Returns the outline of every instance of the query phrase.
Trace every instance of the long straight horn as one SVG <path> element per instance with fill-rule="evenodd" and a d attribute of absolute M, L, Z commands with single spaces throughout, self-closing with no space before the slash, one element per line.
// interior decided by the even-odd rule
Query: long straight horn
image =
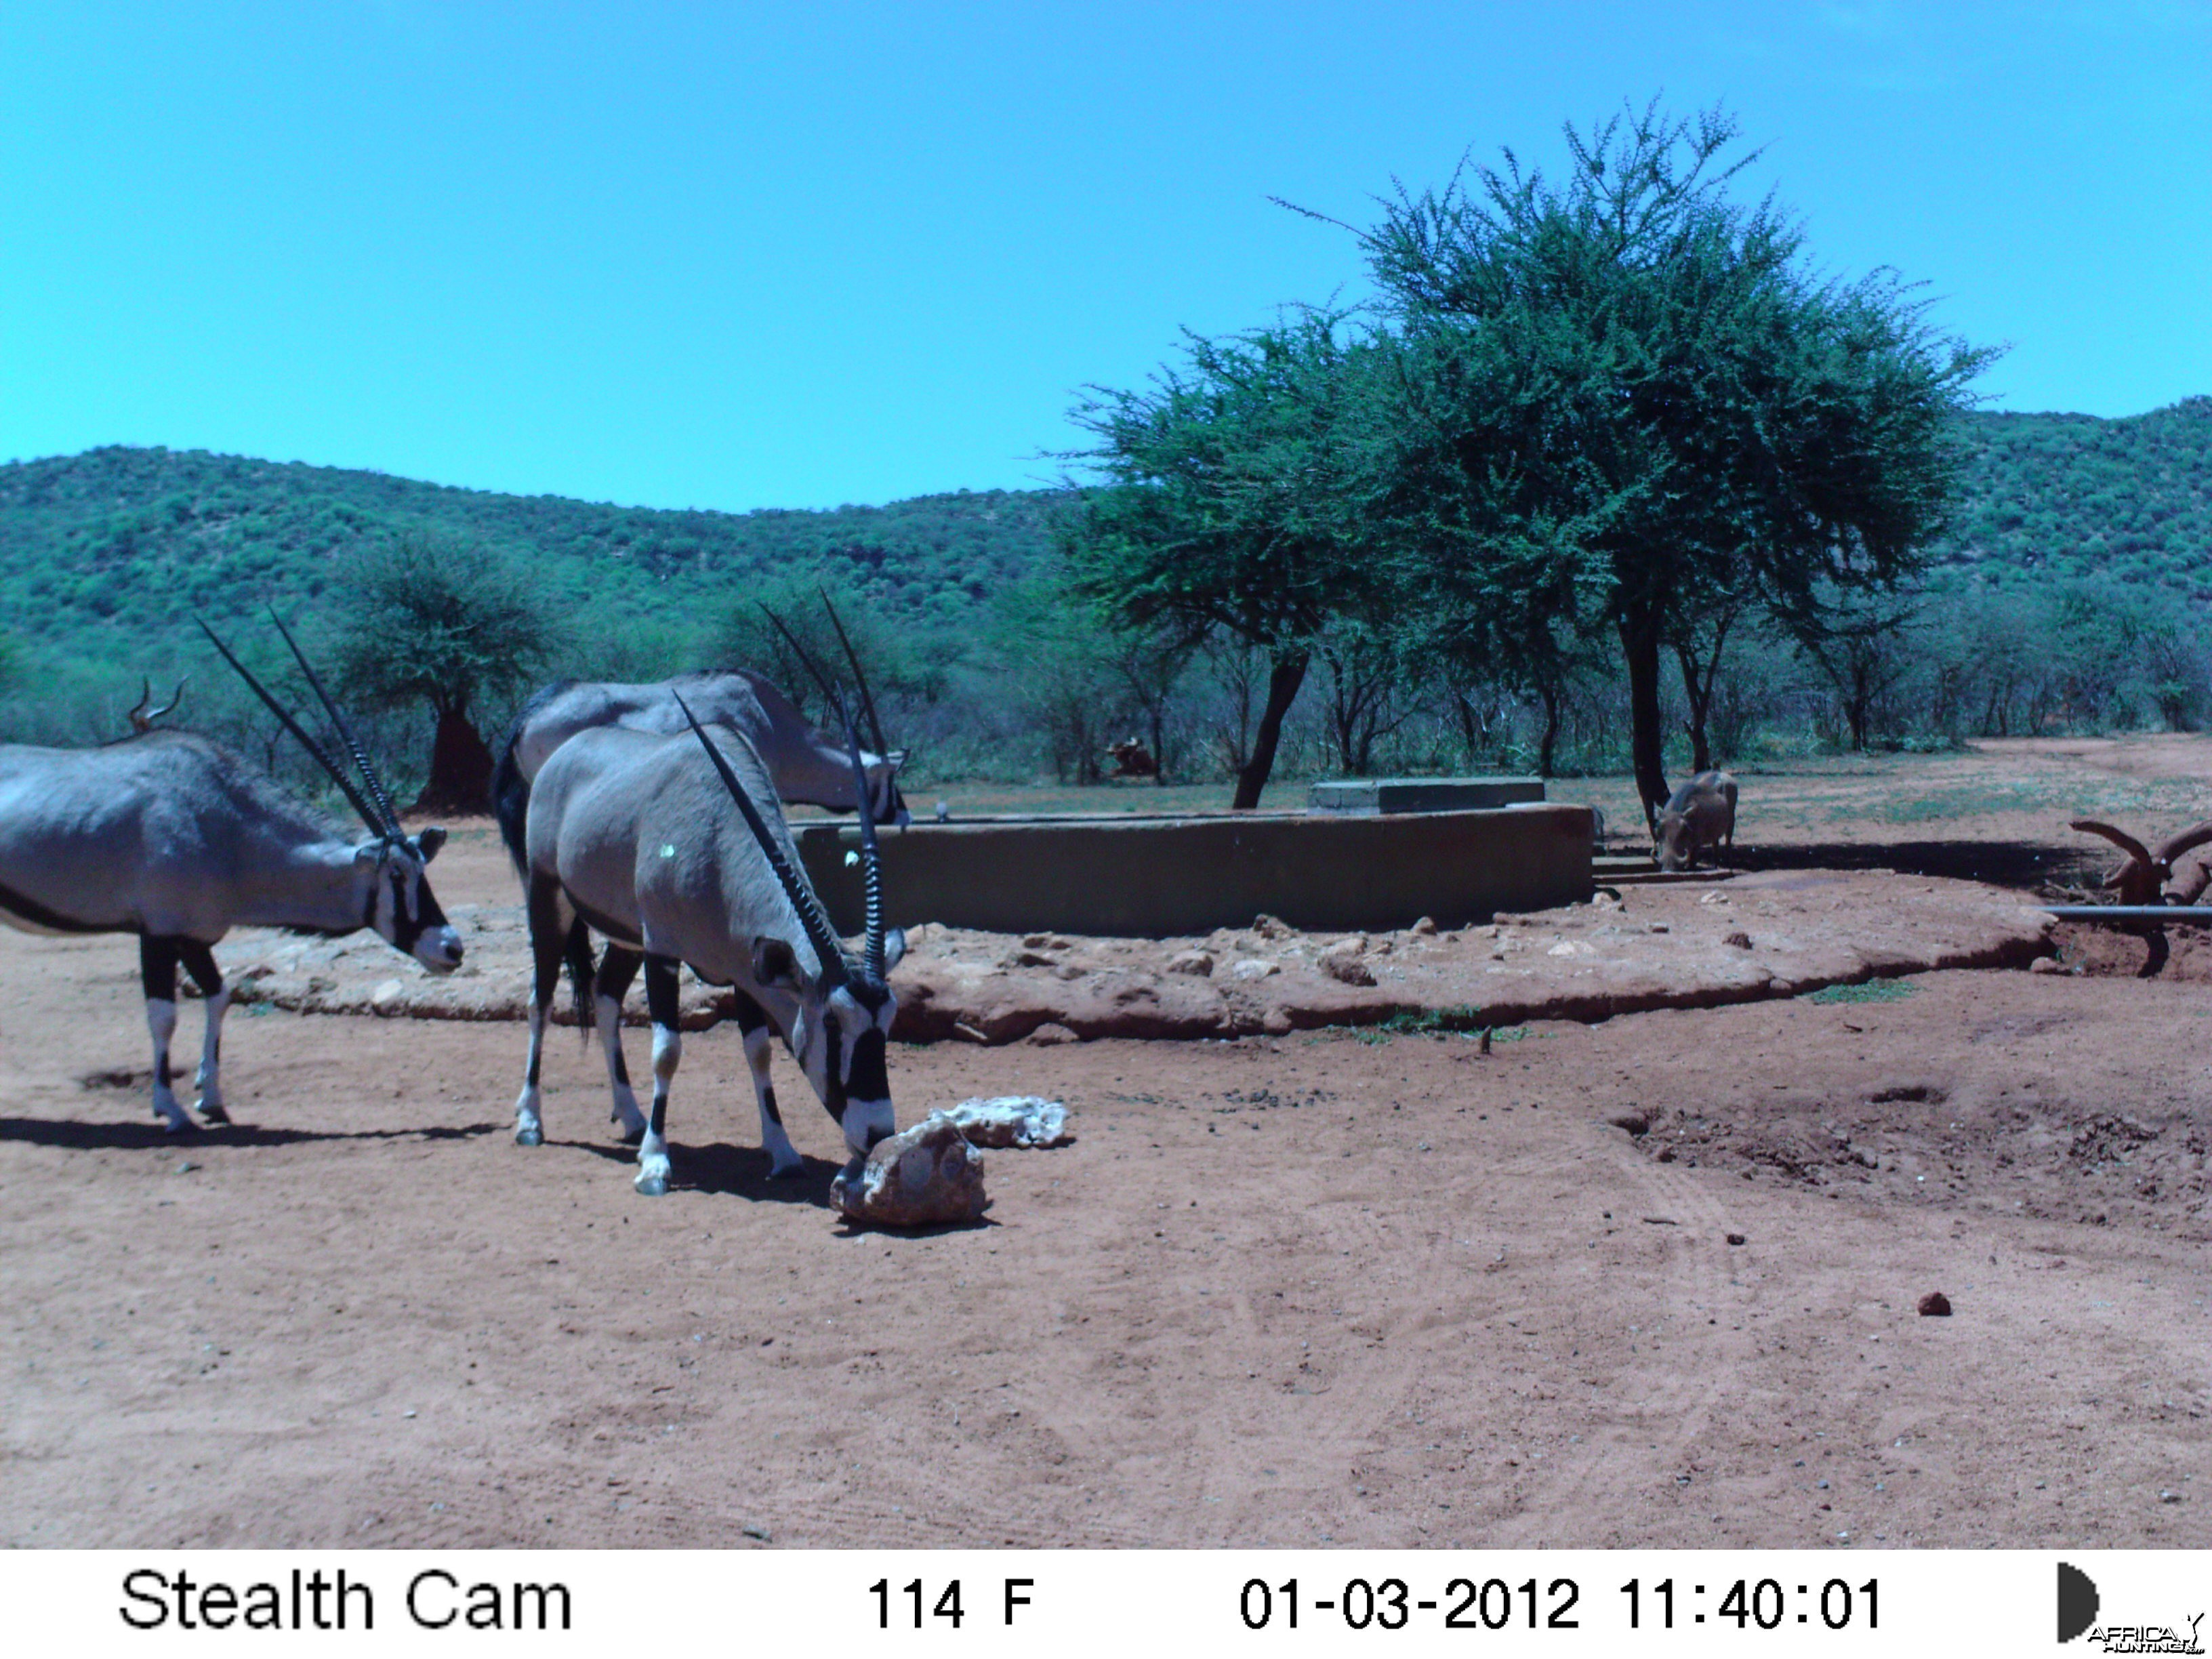
<path fill-rule="evenodd" d="M 223 658 L 331 778 L 373 833 L 380 836 L 387 833 L 375 811 L 351 782 L 295 719 L 228 649 L 203 618 L 194 618 Z"/>
<path fill-rule="evenodd" d="M 882 891 L 881 858 L 861 754 L 852 721 L 841 705 L 840 711 L 855 776 L 857 811 L 861 842 L 861 860 L 865 896 L 864 974 L 870 983 L 881 987 L 886 981 L 885 926 Z"/>
<path fill-rule="evenodd" d="M 825 588 L 819 588 L 819 592 L 852 671 L 872 742 L 879 757 L 888 757 L 890 750 L 856 653 Z"/>
<path fill-rule="evenodd" d="M 671 693 L 735 802 L 797 914 L 820 961 L 824 978 L 848 978 L 850 968 L 841 944 L 811 892 L 800 883 L 743 784 L 678 694 Z"/>
<path fill-rule="evenodd" d="M 842 698 L 836 686 L 819 664 L 800 642 L 791 629 L 764 602 L 756 601 L 757 605 L 777 629 L 819 687 L 833 708 L 842 706 Z"/>
<path fill-rule="evenodd" d="M 389 795 L 368 762 L 362 745 L 312 668 L 298 644 L 271 606 L 269 613 L 354 760 L 375 800 L 382 809 L 386 821 L 381 831 L 397 838 L 402 835 L 399 817 Z"/>

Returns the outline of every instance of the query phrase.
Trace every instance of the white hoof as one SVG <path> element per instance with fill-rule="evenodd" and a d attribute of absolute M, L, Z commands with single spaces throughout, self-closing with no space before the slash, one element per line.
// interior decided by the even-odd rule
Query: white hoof
<path fill-rule="evenodd" d="M 803 1158 L 794 1157 L 787 1161 L 773 1164 L 769 1175 L 771 1180 L 785 1180 L 799 1178 L 805 1175 L 805 1166 Z"/>
<path fill-rule="evenodd" d="M 514 1133 L 514 1140 L 520 1146 L 537 1146 L 543 1144 L 542 1127 L 537 1122 L 523 1122 L 517 1125 Z"/>
<path fill-rule="evenodd" d="M 634 1186 L 639 1194 L 647 1197 L 658 1197 L 666 1194 L 668 1182 L 666 1174 L 647 1171 L 641 1171 L 635 1180 Z"/>

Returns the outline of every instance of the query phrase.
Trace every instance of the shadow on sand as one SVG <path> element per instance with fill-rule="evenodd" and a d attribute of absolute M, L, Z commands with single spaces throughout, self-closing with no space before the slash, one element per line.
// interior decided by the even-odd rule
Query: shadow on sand
<path fill-rule="evenodd" d="M 131 1122 L 0 1117 L 0 1140 L 74 1150 L 168 1150 L 216 1146 L 273 1147 L 319 1142 L 471 1139 L 497 1132 L 503 1126 L 494 1123 L 355 1130 L 308 1130 L 235 1123 L 168 1132 L 158 1121 Z"/>
<path fill-rule="evenodd" d="M 1906 874 L 1973 881 L 2030 891 L 2047 883 L 2095 880 L 2113 860 L 2100 848 L 2076 852 L 2034 842 L 1972 841 L 1918 841 L 1875 843 L 1820 843 L 1771 848 L 1737 847 L 1734 855 L 1735 867 L 1746 872 L 1817 869 L 1843 870 L 1887 869 Z"/>
<path fill-rule="evenodd" d="M 780 1180 L 769 1177 L 769 1158 L 763 1148 L 714 1143 L 702 1146 L 671 1141 L 668 1147 L 672 1167 L 671 1192 L 695 1192 L 769 1202 L 808 1204 L 826 1207 L 830 1205 L 830 1184 L 840 1168 L 839 1164 L 802 1154 L 802 1172 Z M 586 1152 L 611 1163 L 634 1166 L 637 1155 L 635 1146 L 599 1141 L 549 1139 L 544 1146 Z"/>

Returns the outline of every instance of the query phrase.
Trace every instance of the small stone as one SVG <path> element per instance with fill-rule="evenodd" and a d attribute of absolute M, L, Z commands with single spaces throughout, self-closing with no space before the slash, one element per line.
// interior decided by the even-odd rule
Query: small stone
<path fill-rule="evenodd" d="M 1165 965 L 1165 972 L 1200 977 L 1211 977 L 1215 965 L 1215 957 L 1207 951 L 1194 949 L 1182 951 L 1170 957 Z"/>
<path fill-rule="evenodd" d="M 1371 969 L 1353 952 L 1334 951 L 1322 955 L 1317 964 L 1324 974 L 1344 983 L 1357 987 L 1372 987 L 1377 982 Z"/>
<path fill-rule="evenodd" d="M 1059 1046 L 1076 1042 L 1080 1040 L 1077 1033 L 1063 1024 L 1048 1022 L 1033 1030 L 1025 1039 L 1032 1046 Z"/>
<path fill-rule="evenodd" d="M 2066 970 L 2055 957 L 2045 957 L 2037 958 L 2031 963 L 2029 971 L 2033 974 L 2048 975 L 2062 974 Z"/>
<path fill-rule="evenodd" d="M 1639 1110 L 1631 1110 L 1616 1114 L 1607 1120 L 1611 1126 L 1622 1129 L 1633 1137 L 1640 1137 L 1649 1131 L 1650 1121 L 1649 1115 Z"/>
<path fill-rule="evenodd" d="M 848 1219 L 894 1226 L 916 1226 L 977 1220 L 988 1203 L 983 1183 L 983 1160 L 950 1115 L 939 1110 L 920 1125 L 878 1142 L 864 1158 L 854 1158 L 832 1182 L 832 1200 Z"/>
<path fill-rule="evenodd" d="M 1437 924 L 1432 917 L 1425 915 L 1416 920 L 1409 931 L 1417 935 L 1429 936 L 1436 934 L 1438 931 Z"/>
<path fill-rule="evenodd" d="M 1747 951 L 1753 948 L 1753 941 L 1747 933 L 1739 930 L 1731 933 L 1725 936 L 1723 942 L 1726 945 L 1736 948 Z"/>
<path fill-rule="evenodd" d="M 1231 969 L 1232 977 L 1241 981 L 1255 981 L 1281 972 L 1279 965 L 1271 961 L 1257 958 L 1246 958 L 1235 963 Z"/>
<path fill-rule="evenodd" d="M 2178 1504 L 2183 1501 L 2183 1494 L 2178 1491 L 2170 1489 L 2161 1489 L 2159 1494 L 2160 1502 L 2172 1504 Z"/>
<path fill-rule="evenodd" d="M 772 1541 L 769 1531 L 763 1528 L 754 1526 L 746 1526 L 740 1529 L 744 1536 L 760 1541 L 766 1542 Z M 942 804 L 940 803 L 940 816 L 943 811 Z"/>
<path fill-rule="evenodd" d="M 191 1173 L 198 1170 L 203 1167 L 195 1162 L 187 1161 L 178 1164 L 175 1172 L 179 1174 Z"/>
<path fill-rule="evenodd" d="M 1277 941 L 1295 938 L 1297 931 L 1279 918 L 1263 913 L 1255 917 L 1250 930 L 1253 933 L 1264 939 Z"/>
<path fill-rule="evenodd" d="M 1950 1316 L 1953 1311 L 1952 1306 L 1948 1298 L 1942 1291 L 1930 1291 L 1918 1300 L 1917 1313 L 1923 1316 Z"/>
<path fill-rule="evenodd" d="M 1726 1243 L 1731 1246 L 1744 1246 L 1747 1242 L 1747 1235 L 1736 1232 L 1730 1232 L 1726 1235 Z"/>
<path fill-rule="evenodd" d="M 1269 1007 L 1262 1016 L 1261 1025 L 1263 1031 L 1271 1036 L 1279 1036 L 1290 1034 L 1295 1028 L 1291 1016 L 1285 1008 L 1278 1006 Z"/>

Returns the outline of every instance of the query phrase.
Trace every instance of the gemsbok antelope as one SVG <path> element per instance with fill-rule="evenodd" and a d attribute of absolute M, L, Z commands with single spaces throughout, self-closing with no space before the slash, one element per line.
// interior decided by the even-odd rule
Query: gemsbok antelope
<path fill-rule="evenodd" d="M 752 670 L 694 671 L 667 681 L 645 684 L 558 681 L 537 691 L 520 710 L 497 752 L 491 787 L 495 815 L 525 884 L 529 878 L 521 849 L 531 791 L 546 760 L 580 732 L 610 726 L 670 736 L 686 731 L 675 694 L 708 726 L 726 726 L 740 732 L 767 766 L 775 799 L 848 811 L 864 797 L 877 823 L 905 827 L 911 817 L 896 781 L 906 752 L 890 750 L 853 648 L 832 606 L 830 613 L 852 667 L 874 751 L 861 750 L 863 788 L 858 788 L 844 747 L 809 724 L 792 701 L 766 677 Z"/>
<path fill-rule="evenodd" d="M 665 1133 L 668 1093 L 680 1059 L 678 975 L 685 964 L 704 982 L 732 987 L 773 1176 L 798 1174 L 803 1164 L 783 1127 L 769 1074 L 770 1032 L 781 1036 L 842 1135 L 854 1163 L 896 1127 L 887 1074 L 887 1041 L 897 1009 L 886 975 L 904 952 L 903 932 L 884 928 L 879 854 L 866 790 L 857 792 L 867 921 L 861 958 L 848 957 L 806 878 L 771 787 L 769 769 L 743 732 L 726 726 L 709 732 L 679 695 L 673 699 L 686 729 L 671 736 L 616 725 L 582 730 L 553 751 L 533 781 L 522 852 L 535 970 L 525 1083 L 517 1103 L 515 1139 L 529 1146 L 543 1141 L 539 1075 L 545 1028 L 565 961 L 575 981 L 580 1015 L 600 1031 L 616 1117 L 640 1143 L 635 1189 L 650 1197 L 665 1193 L 672 1171 Z M 653 1091 L 649 1119 L 640 1115 L 621 1048 L 620 1001 L 641 964 L 653 1032 Z M 586 927 L 609 942 L 594 975 Z M 862 757 L 848 726 L 848 763 L 859 772 Z"/>
<path fill-rule="evenodd" d="M 446 834 L 434 826 L 407 836 L 382 785 L 310 669 L 299 659 L 361 771 L 367 798 L 210 629 L 217 649 L 337 784 L 370 830 L 369 840 L 355 842 L 240 756 L 201 735 L 155 729 L 88 750 L 0 744 L 0 919 L 31 933 L 137 934 L 153 1058 L 152 1109 L 172 1132 L 193 1127 L 173 1091 L 168 1048 L 176 1026 L 176 972 L 180 963 L 207 1000 L 197 1109 L 208 1123 L 227 1123 L 219 1075 L 221 1026 L 230 997 L 210 950 L 234 926 L 267 926 L 337 936 L 367 927 L 438 974 L 458 967 L 463 952 L 424 876 Z"/>

